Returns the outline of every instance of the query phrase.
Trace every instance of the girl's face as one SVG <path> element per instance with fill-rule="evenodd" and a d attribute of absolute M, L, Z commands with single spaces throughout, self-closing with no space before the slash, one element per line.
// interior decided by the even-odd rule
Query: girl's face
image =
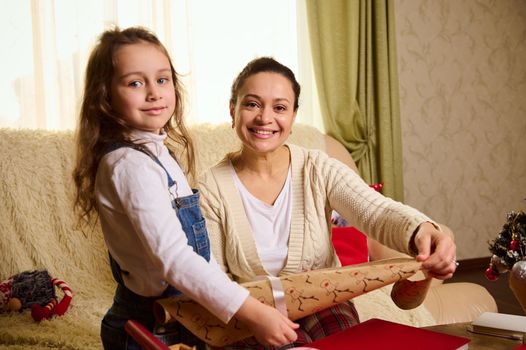
<path fill-rule="evenodd" d="M 249 76 L 239 90 L 236 105 L 230 105 L 230 114 L 234 120 L 236 131 L 245 148 L 260 154 L 265 154 L 275 150 L 285 143 L 290 134 L 296 115 L 294 108 L 295 97 L 291 82 L 281 74 L 270 72 L 262 72 Z"/>
<path fill-rule="evenodd" d="M 134 128 L 145 131 L 159 133 L 174 113 L 176 100 L 171 68 L 169 60 L 163 52 L 155 45 L 148 43 L 139 43 L 121 46 L 114 54 L 115 70 L 111 85 L 111 105 L 121 118 Z"/>

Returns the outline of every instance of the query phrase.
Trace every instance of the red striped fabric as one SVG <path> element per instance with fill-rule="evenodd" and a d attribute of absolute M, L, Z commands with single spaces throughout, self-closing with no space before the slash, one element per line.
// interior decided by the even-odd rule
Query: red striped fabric
<path fill-rule="evenodd" d="M 349 301 L 331 307 L 296 321 L 301 326 L 296 332 L 298 336 L 297 340 L 293 343 L 287 344 L 280 347 L 265 346 L 257 343 L 254 338 L 249 338 L 226 347 L 222 348 L 214 348 L 214 350 L 240 350 L 244 349 L 255 350 L 283 350 L 301 346 L 306 346 L 310 343 L 349 328 L 355 325 L 359 324 L 359 317 L 353 303 Z"/>

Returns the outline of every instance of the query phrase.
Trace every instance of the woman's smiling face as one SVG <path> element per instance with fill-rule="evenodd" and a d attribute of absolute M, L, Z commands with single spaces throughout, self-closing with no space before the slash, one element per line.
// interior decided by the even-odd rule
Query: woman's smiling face
<path fill-rule="evenodd" d="M 296 115 L 294 108 L 295 96 L 291 82 L 284 76 L 278 73 L 270 72 L 261 72 L 248 77 L 239 90 L 236 104 L 230 106 L 230 113 L 234 121 L 236 132 L 241 140 L 245 149 L 260 154 L 265 154 L 273 152 L 286 142 L 290 134 Z"/>

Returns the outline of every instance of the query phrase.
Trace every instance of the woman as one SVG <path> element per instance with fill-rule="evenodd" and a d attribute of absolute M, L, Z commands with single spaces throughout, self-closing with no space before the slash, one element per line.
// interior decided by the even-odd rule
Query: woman
<path fill-rule="evenodd" d="M 439 226 L 417 210 L 382 196 L 367 185 L 356 173 L 340 162 L 317 150 L 310 150 L 286 143 L 297 113 L 300 87 L 290 69 L 271 58 L 263 57 L 249 62 L 233 83 L 230 102 L 230 112 L 236 132 L 242 143 L 240 151 L 228 155 L 201 178 L 202 204 L 214 255 L 224 270 L 237 282 L 250 281 L 260 275 L 279 276 L 340 265 L 331 241 L 330 222 L 332 209 L 337 211 L 352 225 L 392 248 L 414 255 L 433 276 L 442 279 L 450 278 L 455 270 L 456 247 L 450 234 L 442 232 Z M 298 340 L 292 346 L 299 346 L 359 323 L 358 314 L 350 301 L 299 320 Z"/>

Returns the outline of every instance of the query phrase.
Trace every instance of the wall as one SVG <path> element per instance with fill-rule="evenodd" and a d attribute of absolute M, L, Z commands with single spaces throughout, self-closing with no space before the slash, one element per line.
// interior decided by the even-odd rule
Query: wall
<path fill-rule="evenodd" d="M 508 212 L 513 209 L 526 209 L 526 0 L 397 0 L 395 4 L 403 142 L 405 194 L 405 202 L 423 211 L 436 220 L 450 226 L 456 234 L 459 258 L 463 259 L 489 256 L 488 243 L 500 230 Z"/>

